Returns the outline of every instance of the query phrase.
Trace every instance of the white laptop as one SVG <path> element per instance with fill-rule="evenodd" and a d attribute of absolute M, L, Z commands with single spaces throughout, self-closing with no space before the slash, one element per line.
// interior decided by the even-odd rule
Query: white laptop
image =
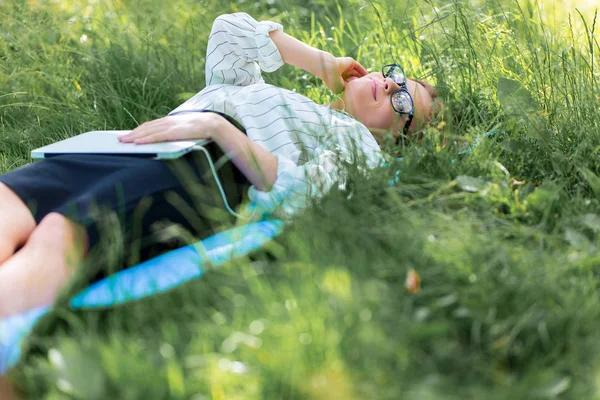
<path fill-rule="evenodd" d="M 112 131 L 92 131 L 81 134 L 32 151 L 30 156 L 34 159 L 41 159 L 59 155 L 74 154 L 107 155 L 135 156 L 140 157 L 162 159 L 174 159 L 180 157 L 193 150 L 195 146 L 201 146 L 211 142 L 211 140 L 189 141 L 179 141 L 145 144 L 140 145 L 132 143 L 120 143 L 117 138 L 132 131 L 129 130 L 114 130 Z"/>

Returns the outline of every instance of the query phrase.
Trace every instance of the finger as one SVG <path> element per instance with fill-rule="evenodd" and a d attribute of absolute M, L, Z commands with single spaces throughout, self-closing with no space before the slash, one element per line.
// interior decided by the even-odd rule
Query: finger
<path fill-rule="evenodd" d="M 365 75 L 360 71 L 355 68 L 352 69 L 348 70 L 346 74 L 345 73 L 344 78 L 349 79 L 347 78 L 354 77 L 359 78 Z"/>
<path fill-rule="evenodd" d="M 353 77 L 360 78 L 362 76 L 358 71 L 354 70 L 353 70 L 349 72 L 348 77 Z"/>
<path fill-rule="evenodd" d="M 147 144 L 160 142 L 164 142 L 174 140 L 169 133 L 170 132 L 161 131 L 163 132 L 158 132 L 151 135 L 145 136 L 135 140 L 134 143 L 137 144 Z"/>
<path fill-rule="evenodd" d="M 148 124 L 137 128 L 129 134 L 121 137 L 121 141 L 126 142 L 132 142 L 137 139 L 146 136 L 151 135 L 157 132 L 165 129 L 164 124 L 155 123 L 151 124 Z"/>
<path fill-rule="evenodd" d="M 359 63 L 356 61 L 355 60 L 354 69 L 354 70 L 358 72 L 360 74 L 359 77 L 362 76 L 368 75 L 368 71 Z"/>
<path fill-rule="evenodd" d="M 136 138 L 146 135 L 149 129 L 155 130 L 157 126 L 162 125 L 166 122 L 164 118 L 155 120 L 147 121 L 135 128 L 129 133 L 127 135 L 123 135 L 119 137 L 119 141 L 130 142 Z"/>
<path fill-rule="evenodd" d="M 135 138 L 139 137 L 140 135 L 144 135 L 147 131 L 150 125 L 147 123 L 143 123 L 145 124 L 140 125 L 127 134 L 119 137 L 119 140 L 123 142 L 130 142 Z"/>
<path fill-rule="evenodd" d="M 132 142 L 136 139 L 144 136 L 147 135 L 150 130 L 147 126 L 142 128 L 137 128 L 133 131 L 126 135 L 119 137 L 119 141 L 126 143 Z"/>
<path fill-rule="evenodd" d="M 138 139 L 145 137 L 150 136 L 162 130 L 164 130 L 159 127 L 147 127 L 149 128 L 140 129 L 139 131 L 132 135 L 128 137 L 122 139 L 122 142 L 129 143 L 133 142 Z"/>

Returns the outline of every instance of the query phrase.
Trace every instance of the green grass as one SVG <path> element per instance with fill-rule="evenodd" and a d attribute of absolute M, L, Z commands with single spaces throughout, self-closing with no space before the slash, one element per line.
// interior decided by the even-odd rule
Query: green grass
<path fill-rule="evenodd" d="M 203 278 L 163 295 L 111 310 L 79 312 L 60 307 L 40 323 L 28 343 L 27 355 L 10 376 L 33 398 L 208 399 L 332 399 L 599 398 L 600 264 L 600 163 L 598 25 L 592 6 L 582 5 L 581 12 L 564 3 L 493 0 L 473 2 L 327 0 L 264 2 L 173 1 L 16 1 L 0 2 L 0 172 L 29 163 L 29 150 L 90 129 L 130 129 L 143 121 L 161 117 L 204 86 L 204 49 L 213 18 L 224 12 L 246 11 L 258 19 L 278 20 L 292 36 L 338 55 L 351 55 L 372 71 L 393 59 L 402 63 L 409 75 L 439 84 L 453 116 L 444 133 L 430 127 L 422 145 L 402 149 L 404 161 L 374 172 L 369 180 L 354 173 L 346 192 L 333 191 L 317 206 L 300 215 L 266 250 L 208 272 Z M 325 86 L 303 72 L 287 66 L 265 77 L 267 82 L 295 89 L 321 103 L 331 98 Z M 404 278 L 411 268 L 422 277 L 422 290 L 414 295 L 404 289 Z M 89 267 L 108 270 L 119 263 L 119 251 L 115 250 Z M 387 182 L 399 168 L 399 182 L 391 188 Z M 458 156 L 459 150 L 478 142 L 472 151 Z M 499 133 L 485 140 L 485 133 L 495 129 Z"/>

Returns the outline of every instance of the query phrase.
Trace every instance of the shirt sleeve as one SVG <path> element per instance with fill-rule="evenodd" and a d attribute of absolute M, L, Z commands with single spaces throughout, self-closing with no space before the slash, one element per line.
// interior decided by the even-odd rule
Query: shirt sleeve
<path fill-rule="evenodd" d="M 348 175 L 344 163 L 357 165 L 359 171 L 365 174 L 381 165 L 383 158 L 379 147 L 373 138 L 371 147 L 362 142 L 364 135 L 360 133 L 362 125 L 350 125 L 346 130 L 348 135 L 330 135 L 316 150 L 316 155 L 304 164 L 298 165 L 290 158 L 278 154 L 277 173 L 276 179 L 270 191 L 260 191 L 251 186 L 249 190 L 249 198 L 260 211 L 270 213 L 281 218 L 286 218 L 309 205 L 310 201 L 322 198 L 337 182 L 339 189 L 344 190 Z"/>
<path fill-rule="evenodd" d="M 207 47 L 206 66 L 206 86 L 218 84 L 228 84 L 244 86 L 259 83 L 264 83 L 261 73 L 261 69 L 267 72 L 276 71 L 284 62 L 275 44 L 269 36 L 269 32 L 276 30 L 284 31 L 282 25 L 269 21 L 258 22 L 246 13 L 224 14 L 216 18 L 213 24 Z"/>
<path fill-rule="evenodd" d="M 326 150 L 317 157 L 302 165 L 298 166 L 291 159 L 278 154 L 278 167 L 276 180 L 269 192 L 260 191 L 251 186 L 249 190 L 249 197 L 256 207 L 265 212 L 269 212 L 281 218 L 287 218 L 297 211 L 306 207 L 311 199 L 318 199 L 327 193 L 336 181 L 344 181 L 339 164 L 340 157 L 332 151 Z"/>

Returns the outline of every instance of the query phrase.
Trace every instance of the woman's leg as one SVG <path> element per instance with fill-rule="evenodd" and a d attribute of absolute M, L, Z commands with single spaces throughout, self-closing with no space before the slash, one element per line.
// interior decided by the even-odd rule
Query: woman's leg
<path fill-rule="evenodd" d="M 30 235 L 36 227 L 36 223 L 30 211 L 20 198 L 5 184 L 0 183 L 0 265 L 15 253 L 16 249 L 25 244 Z"/>
<path fill-rule="evenodd" d="M 0 319 L 40 306 L 52 304 L 61 289 L 73 274 L 77 265 L 81 262 L 87 253 L 87 234 L 82 227 L 58 213 L 51 213 L 44 218 L 31 234 L 24 246 L 14 255 L 0 265 Z"/>
<path fill-rule="evenodd" d="M 20 399 L 13 387 L 11 383 L 4 378 L 5 377 L 0 376 L 0 399 L 5 400 L 16 400 Z"/>

